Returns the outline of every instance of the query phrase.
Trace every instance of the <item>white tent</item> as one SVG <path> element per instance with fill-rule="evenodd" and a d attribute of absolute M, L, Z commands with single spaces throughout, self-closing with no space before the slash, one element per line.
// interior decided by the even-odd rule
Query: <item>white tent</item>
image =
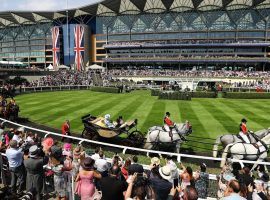
<path fill-rule="evenodd" d="M 86 66 L 85 70 L 88 71 L 89 69 L 92 70 L 100 70 L 105 71 L 105 68 L 99 65 L 95 64 L 94 64 L 90 66 Z"/>
<path fill-rule="evenodd" d="M 51 63 L 47 68 L 49 71 L 53 71 L 54 69 L 53 65 Z"/>
<path fill-rule="evenodd" d="M 60 68 L 61 70 L 68 69 L 69 70 L 71 68 L 65 65 L 61 65 L 57 67 L 58 71 Z"/>

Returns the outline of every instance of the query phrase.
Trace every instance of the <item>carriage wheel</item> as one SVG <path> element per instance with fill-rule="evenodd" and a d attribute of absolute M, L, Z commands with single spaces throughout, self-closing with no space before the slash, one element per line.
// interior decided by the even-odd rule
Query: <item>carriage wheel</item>
<path fill-rule="evenodd" d="M 95 133 L 87 131 L 87 129 L 84 129 L 81 135 L 81 137 L 86 139 L 93 140 L 93 138 L 97 135 Z"/>
<path fill-rule="evenodd" d="M 130 139 L 133 143 L 134 145 L 132 146 L 137 146 L 135 147 L 141 146 L 144 142 L 145 139 L 143 134 L 139 131 L 136 130 L 136 131 L 131 132 L 128 137 L 128 139 Z"/>

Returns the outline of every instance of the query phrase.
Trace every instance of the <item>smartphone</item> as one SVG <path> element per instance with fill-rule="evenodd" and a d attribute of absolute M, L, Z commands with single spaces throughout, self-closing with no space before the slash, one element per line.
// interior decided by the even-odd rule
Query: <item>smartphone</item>
<path fill-rule="evenodd" d="M 179 182 L 178 178 L 177 178 L 173 180 L 174 188 L 178 187 L 179 186 Z"/>

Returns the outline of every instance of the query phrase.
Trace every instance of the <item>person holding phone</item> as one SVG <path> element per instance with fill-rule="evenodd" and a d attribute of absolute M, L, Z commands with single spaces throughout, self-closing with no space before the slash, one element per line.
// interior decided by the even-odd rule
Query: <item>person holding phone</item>
<path fill-rule="evenodd" d="M 194 176 L 195 182 L 195 187 L 198 192 L 199 198 L 201 198 L 206 199 L 208 195 L 209 179 L 209 175 L 206 171 L 206 165 L 205 163 L 201 163 L 200 168 L 200 170 L 196 172 Z"/>

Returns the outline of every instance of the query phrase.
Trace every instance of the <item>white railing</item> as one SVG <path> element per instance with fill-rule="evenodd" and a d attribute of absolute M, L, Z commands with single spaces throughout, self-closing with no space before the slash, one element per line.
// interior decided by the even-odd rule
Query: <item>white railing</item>
<path fill-rule="evenodd" d="M 16 126 L 23 127 L 30 130 L 35 131 L 37 131 L 45 134 L 44 138 L 45 138 L 50 135 L 61 137 L 69 138 L 74 140 L 78 140 L 80 145 L 84 142 L 87 142 L 92 144 L 96 144 L 104 146 L 113 147 L 115 148 L 122 149 L 122 152 L 124 155 L 127 150 L 140 152 L 147 153 L 147 154 L 152 153 L 161 155 L 176 156 L 179 163 L 181 161 L 181 157 L 188 158 L 202 159 L 206 160 L 219 161 L 219 162 L 224 160 L 225 159 L 206 156 L 193 155 L 178 153 L 174 153 L 161 151 L 151 150 L 133 147 L 126 146 L 108 143 L 82 138 L 71 136 L 64 135 L 57 133 L 52 132 L 38 129 L 13 122 L 7 120 L 0 117 L 0 121 L 7 122 Z M 258 164 L 270 166 L 270 162 L 261 162 L 246 160 L 231 159 L 232 162 L 247 163 L 254 164 Z"/>

